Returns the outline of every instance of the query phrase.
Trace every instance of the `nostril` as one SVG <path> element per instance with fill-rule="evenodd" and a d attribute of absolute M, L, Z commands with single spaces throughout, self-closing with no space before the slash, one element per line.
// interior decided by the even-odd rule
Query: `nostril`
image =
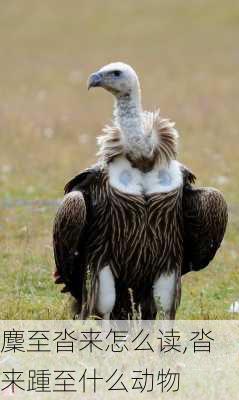
<path fill-rule="evenodd" d="M 93 73 L 89 78 L 88 84 L 88 88 L 93 87 L 99 86 L 101 83 L 102 79 L 102 75 L 99 73 Z"/>
<path fill-rule="evenodd" d="M 93 74 L 92 79 L 94 84 L 96 85 L 101 82 L 102 76 L 101 78 L 101 74 L 97 73 L 95 74 Z"/>
<path fill-rule="evenodd" d="M 97 73 L 98 74 L 93 74 L 92 79 L 93 77 L 93 82 L 96 83 L 101 81 L 101 75 Z"/>

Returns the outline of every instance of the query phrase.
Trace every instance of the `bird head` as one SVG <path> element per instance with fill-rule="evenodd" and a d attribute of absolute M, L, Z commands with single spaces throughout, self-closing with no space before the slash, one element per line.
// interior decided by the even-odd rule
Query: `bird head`
<path fill-rule="evenodd" d="M 139 83 L 138 78 L 136 73 L 131 66 L 121 62 L 115 62 L 104 66 L 96 72 L 90 75 L 88 82 L 88 89 L 95 87 L 101 87 L 105 89 L 110 92 L 117 97 L 122 96 L 128 96 L 133 93 L 139 91 Z"/>

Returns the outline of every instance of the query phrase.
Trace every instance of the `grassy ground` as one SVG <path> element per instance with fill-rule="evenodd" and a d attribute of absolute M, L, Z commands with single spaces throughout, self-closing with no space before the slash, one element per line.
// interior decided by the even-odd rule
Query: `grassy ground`
<path fill-rule="evenodd" d="M 239 297 L 238 251 L 239 233 L 239 185 L 238 152 L 239 148 L 238 111 L 239 54 L 237 40 L 239 32 L 239 6 L 237 1 L 230 0 L 156 1 L 148 0 L 120 2 L 104 1 L 49 0 L 44 2 L 22 1 L 13 0 L 0 4 L 0 200 L 0 314 L 1 319 L 69 318 L 69 297 L 60 294 L 51 277 L 54 266 L 51 242 L 52 223 L 55 211 L 54 206 L 45 201 L 61 197 L 64 184 L 71 176 L 95 161 L 95 138 L 111 115 L 112 100 L 108 94 L 98 91 L 87 94 L 86 81 L 88 74 L 109 61 L 122 60 L 133 65 L 141 77 L 144 105 L 147 110 L 160 106 L 162 113 L 174 119 L 181 134 L 180 145 L 180 160 L 190 166 L 197 176 L 199 184 L 215 186 L 223 191 L 230 206 L 230 221 L 224 243 L 216 258 L 207 270 L 197 273 L 191 273 L 183 279 L 183 297 L 177 317 L 183 319 L 218 318 L 232 318 L 227 311 L 230 304 Z M 31 204 L 31 200 L 41 201 Z"/>

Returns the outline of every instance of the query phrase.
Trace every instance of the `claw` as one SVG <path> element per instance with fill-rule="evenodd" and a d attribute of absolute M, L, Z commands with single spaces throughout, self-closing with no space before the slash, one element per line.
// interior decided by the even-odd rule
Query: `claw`
<path fill-rule="evenodd" d="M 54 273 L 53 271 L 53 276 L 54 278 L 58 278 L 60 275 L 57 269 L 55 269 Z"/>
<path fill-rule="evenodd" d="M 69 292 L 69 290 L 66 285 L 61 291 L 61 293 L 65 293 Z"/>
<path fill-rule="evenodd" d="M 55 278 L 55 284 L 61 284 L 65 282 L 63 280 L 60 275 L 56 280 Z"/>
<path fill-rule="evenodd" d="M 56 269 L 53 274 L 53 276 L 55 280 L 55 284 L 60 284 L 64 283 L 63 279 L 62 278 L 57 269 Z"/>

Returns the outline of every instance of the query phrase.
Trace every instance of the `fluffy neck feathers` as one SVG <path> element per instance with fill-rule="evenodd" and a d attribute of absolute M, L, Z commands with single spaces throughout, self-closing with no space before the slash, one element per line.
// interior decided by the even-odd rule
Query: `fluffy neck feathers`
<path fill-rule="evenodd" d="M 134 135 L 133 126 L 127 125 L 127 129 L 125 129 L 125 125 L 122 126 L 122 116 L 119 121 L 118 109 L 117 108 L 113 126 L 106 126 L 103 130 L 103 135 L 98 137 L 99 150 L 98 154 L 103 162 L 110 163 L 115 157 L 124 155 L 130 160 L 133 165 L 143 171 L 150 170 L 156 162 L 162 163 L 168 163 L 177 157 L 177 143 L 178 133 L 174 127 L 174 123 L 168 119 L 163 119 L 158 111 L 154 113 L 146 112 L 140 112 L 141 117 L 142 131 L 140 126 L 140 131 L 136 131 L 136 135 Z M 146 155 L 140 151 L 143 145 L 143 151 L 147 151 Z"/>

